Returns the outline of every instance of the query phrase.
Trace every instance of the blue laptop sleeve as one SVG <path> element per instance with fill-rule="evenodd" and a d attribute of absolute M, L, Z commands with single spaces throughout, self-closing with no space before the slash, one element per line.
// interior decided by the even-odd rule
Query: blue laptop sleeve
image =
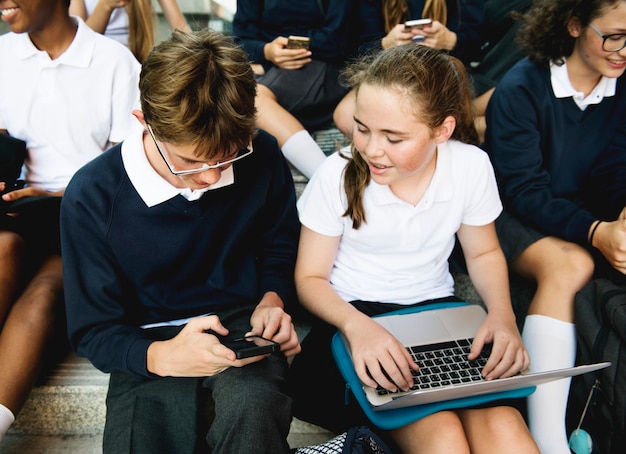
<path fill-rule="evenodd" d="M 331 343 L 331 348 L 334 358 L 341 373 L 346 382 L 347 392 L 351 391 L 366 415 L 374 425 L 384 430 L 389 430 L 401 427 L 438 411 L 479 405 L 499 399 L 518 398 L 527 396 L 534 392 L 536 387 L 532 386 L 515 390 L 500 392 L 420 405 L 397 409 L 375 411 L 369 403 L 355 370 L 347 348 L 340 333 L 335 333 Z M 434 309 L 439 309 L 469 304 L 465 302 L 453 302 L 449 303 L 438 303 L 412 307 L 384 314 L 384 315 L 408 313 Z"/>

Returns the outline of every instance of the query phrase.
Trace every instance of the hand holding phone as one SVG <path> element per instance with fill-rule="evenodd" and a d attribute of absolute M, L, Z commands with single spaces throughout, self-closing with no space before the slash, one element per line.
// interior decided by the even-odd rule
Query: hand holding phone
<path fill-rule="evenodd" d="M 422 19 L 410 20 L 405 22 L 404 27 L 405 31 L 414 31 L 421 30 L 425 25 L 429 25 L 432 23 L 432 19 L 428 18 L 424 18 L 426 19 Z"/>
<path fill-rule="evenodd" d="M 257 335 L 250 335 L 232 340 L 226 339 L 222 340 L 223 345 L 234 351 L 237 359 L 241 359 L 259 355 L 263 355 L 278 351 L 280 350 L 280 344 Z"/>
<path fill-rule="evenodd" d="M 303 48 L 308 50 L 310 47 L 310 38 L 308 37 L 292 35 L 288 37 L 287 49 L 299 49 Z"/>

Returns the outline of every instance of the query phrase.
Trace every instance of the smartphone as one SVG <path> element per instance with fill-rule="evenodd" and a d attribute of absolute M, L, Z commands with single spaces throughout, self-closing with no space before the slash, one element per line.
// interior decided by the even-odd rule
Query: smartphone
<path fill-rule="evenodd" d="M 406 21 L 404 25 L 405 27 L 405 31 L 410 31 L 414 28 L 416 28 L 421 29 L 423 26 L 428 25 L 432 23 L 432 19 L 428 18 L 424 18 L 426 19 L 419 19 Z"/>
<path fill-rule="evenodd" d="M 275 352 L 280 350 L 280 344 L 256 335 L 247 336 L 231 340 L 226 339 L 222 341 L 224 345 L 235 352 L 237 359 L 241 359 Z"/>
<path fill-rule="evenodd" d="M 310 38 L 308 37 L 292 35 L 288 37 L 287 49 L 299 49 L 303 48 L 308 50 L 310 47 Z"/>

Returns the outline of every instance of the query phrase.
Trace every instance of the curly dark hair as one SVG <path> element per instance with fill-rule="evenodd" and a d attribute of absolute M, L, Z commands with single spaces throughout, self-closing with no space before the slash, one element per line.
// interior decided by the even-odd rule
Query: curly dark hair
<path fill-rule="evenodd" d="M 592 20 L 601 15 L 609 8 L 625 0 L 535 0 L 529 10 L 524 14 L 516 14 L 515 16 L 523 21 L 516 38 L 521 50 L 532 60 L 545 63 L 552 61 L 559 65 L 564 63 L 564 58 L 569 56 L 573 51 L 576 39 L 569 34 L 568 25 L 572 18 L 578 18 L 582 26 L 587 26 Z"/>

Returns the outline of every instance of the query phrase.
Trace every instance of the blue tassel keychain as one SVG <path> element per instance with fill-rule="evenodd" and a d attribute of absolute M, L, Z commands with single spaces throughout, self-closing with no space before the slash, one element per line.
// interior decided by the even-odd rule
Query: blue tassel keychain
<path fill-rule="evenodd" d="M 570 434 L 569 443 L 569 447 L 574 454 L 591 454 L 593 450 L 593 444 L 592 439 L 589 433 L 583 429 L 580 428 L 585 416 L 594 391 L 598 388 L 599 384 L 596 379 L 589 393 L 580 419 L 576 429 Z"/>

